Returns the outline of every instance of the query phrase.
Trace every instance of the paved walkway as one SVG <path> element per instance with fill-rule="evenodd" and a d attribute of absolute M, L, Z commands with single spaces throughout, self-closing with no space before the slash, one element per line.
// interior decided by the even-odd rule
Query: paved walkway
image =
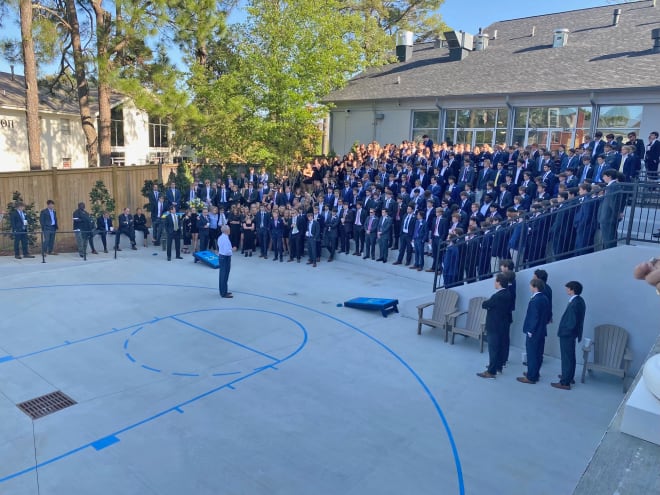
<path fill-rule="evenodd" d="M 567 393 L 549 387 L 560 368 L 558 360 L 546 358 L 539 385 L 520 385 L 514 378 L 522 373 L 520 349 L 511 349 L 512 362 L 495 381 L 475 377 L 488 361 L 474 340 L 458 338 L 454 347 L 444 343 L 441 333 L 427 330 L 417 337 L 416 322 L 399 314 L 384 318 L 378 313 L 340 307 L 341 302 L 357 296 L 387 297 L 407 301 L 430 293 L 432 275 L 339 255 L 335 263 L 322 262 L 318 267 L 235 256 L 229 283 L 235 299 L 219 299 L 216 271 L 187 259 L 167 262 L 157 249 L 93 256 L 86 263 L 71 253 L 48 258 L 46 262 L 0 258 L 0 296 L 3 308 L 0 341 L 0 489 L 1 495 L 143 495 L 378 494 L 571 494 L 622 398 L 620 382 L 601 375 Z M 15 404 L 60 389 L 78 404 L 32 422 Z"/>

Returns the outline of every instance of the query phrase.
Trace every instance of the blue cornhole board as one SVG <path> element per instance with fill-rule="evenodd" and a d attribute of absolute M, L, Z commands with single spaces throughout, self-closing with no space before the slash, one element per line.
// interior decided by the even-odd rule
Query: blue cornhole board
<path fill-rule="evenodd" d="M 211 251 L 198 251 L 193 254 L 196 263 L 199 261 L 215 269 L 219 269 L 219 259 L 218 255 Z"/>
<path fill-rule="evenodd" d="M 398 313 L 398 299 L 392 299 L 376 298 L 358 297 L 344 302 L 344 306 L 347 307 L 359 309 L 380 310 L 384 318 L 387 317 L 388 312 L 393 312 Z"/>

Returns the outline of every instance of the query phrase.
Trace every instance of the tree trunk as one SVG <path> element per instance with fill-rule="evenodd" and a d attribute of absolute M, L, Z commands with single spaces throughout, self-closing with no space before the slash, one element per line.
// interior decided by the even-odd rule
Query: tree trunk
<path fill-rule="evenodd" d="M 111 89 L 109 83 L 109 77 L 110 63 L 108 49 L 108 45 L 110 36 L 111 22 L 110 14 L 102 7 L 101 0 L 92 0 L 92 6 L 95 13 L 96 21 L 97 49 L 98 85 L 99 121 L 99 143 L 100 165 L 104 167 L 112 165 L 111 154 L 111 110 L 110 101 Z"/>
<path fill-rule="evenodd" d="M 30 170 L 41 170 L 41 154 L 40 147 L 41 133 L 39 115 L 39 93 L 37 81 L 37 74 L 36 63 L 32 33 L 32 5 L 31 0 L 20 0 L 19 11 L 20 9 L 20 19 L 24 66 L 26 94 L 26 113 L 29 160 Z"/>
<path fill-rule="evenodd" d="M 65 0 L 67 20 L 70 26 L 76 80 L 80 115 L 82 127 L 86 141 L 86 146 L 88 167 L 94 167 L 98 166 L 98 136 L 90 108 L 89 101 L 89 85 L 86 76 L 85 63 L 82 49 L 79 23 L 75 4 L 75 0 Z"/>

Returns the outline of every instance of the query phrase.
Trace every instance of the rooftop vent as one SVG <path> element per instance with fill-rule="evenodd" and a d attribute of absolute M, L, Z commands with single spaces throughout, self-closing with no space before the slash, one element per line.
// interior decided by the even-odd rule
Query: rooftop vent
<path fill-rule="evenodd" d="M 553 47 L 556 48 L 567 46 L 569 30 L 564 28 L 565 29 L 555 29 L 554 32 L 553 43 Z"/>
<path fill-rule="evenodd" d="M 474 51 L 483 51 L 487 49 L 489 41 L 489 37 L 487 33 L 481 33 L 476 36 L 474 47 Z"/>
<path fill-rule="evenodd" d="M 396 55 L 399 61 L 402 62 L 408 61 L 412 57 L 413 49 L 413 34 L 411 31 L 399 30 L 396 35 Z"/>
<path fill-rule="evenodd" d="M 474 39 L 472 35 L 461 31 L 451 31 L 443 33 L 444 34 L 450 54 L 450 61 L 456 61 L 463 60 L 474 47 Z"/>
<path fill-rule="evenodd" d="M 497 40 L 498 35 L 498 31 L 496 28 L 493 32 L 493 34 L 491 38 L 493 40 Z"/>
<path fill-rule="evenodd" d="M 657 28 L 652 30 L 652 39 L 654 40 L 654 44 L 652 49 L 653 53 L 660 53 L 660 28 Z"/>
<path fill-rule="evenodd" d="M 619 22 L 620 17 L 622 12 L 622 9 L 618 8 L 613 11 L 613 17 L 612 26 L 617 26 Z"/>

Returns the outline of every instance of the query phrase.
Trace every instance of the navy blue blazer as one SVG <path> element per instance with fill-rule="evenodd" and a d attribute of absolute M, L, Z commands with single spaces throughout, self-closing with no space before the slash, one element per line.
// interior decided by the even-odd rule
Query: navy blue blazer
<path fill-rule="evenodd" d="M 534 295 L 529 301 L 527 311 L 523 325 L 523 333 L 531 333 L 533 338 L 543 337 L 547 336 L 547 324 L 550 319 L 550 303 L 547 297 L 541 292 Z"/>

